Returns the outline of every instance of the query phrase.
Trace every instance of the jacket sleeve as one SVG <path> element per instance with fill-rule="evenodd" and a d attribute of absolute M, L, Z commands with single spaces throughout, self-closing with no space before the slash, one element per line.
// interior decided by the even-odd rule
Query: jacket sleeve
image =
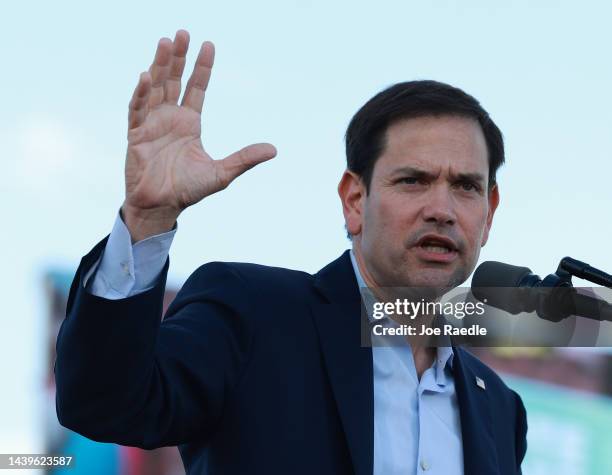
<path fill-rule="evenodd" d="M 516 465 L 518 468 L 518 475 L 522 473 L 521 465 L 526 453 L 527 447 L 527 438 L 526 438 L 528 426 L 525 407 L 520 396 L 514 391 L 513 392 L 516 398 L 516 424 L 515 441 L 516 461 Z"/>
<path fill-rule="evenodd" d="M 249 307 L 249 288 L 234 266 L 221 263 L 203 265 L 190 276 L 168 309 L 162 322 L 163 299 L 169 259 L 154 287 L 138 295 L 118 300 L 110 300 L 95 296 L 83 288 L 83 272 L 97 260 L 105 245 L 105 238 L 82 260 L 71 286 L 66 315 L 58 334 L 55 367 L 57 416 L 62 425 L 93 440 L 150 449 L 185 443 L 196 438 L 206 440 L 214 430 L 247 362 L 251 337 L 247 314 Z"/>

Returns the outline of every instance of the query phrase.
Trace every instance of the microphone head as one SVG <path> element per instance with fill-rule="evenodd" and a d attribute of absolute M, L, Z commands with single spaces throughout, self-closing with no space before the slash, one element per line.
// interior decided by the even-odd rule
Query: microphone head
<path fill-rule="evenodd" d="M 515 266 L 495 261 L 487 261 L 480 264 L 474 273 L 471 286 L 474 287 L 519 287 L 524 278 L 533 273 L 528 267 Z"/>
<path fill-rule="evenodd" d="M 472 279 L 471 290 L 474 297 L 488 305 L 516 314 L 526 311 L 531 311 L 533 304 L 530 289 L 520 288 L 526 284 L 527 277 L 533 275 L 530 269 L 526 267 L 515 266 L 495 261 L 486 261 L 477 268 Z"/>

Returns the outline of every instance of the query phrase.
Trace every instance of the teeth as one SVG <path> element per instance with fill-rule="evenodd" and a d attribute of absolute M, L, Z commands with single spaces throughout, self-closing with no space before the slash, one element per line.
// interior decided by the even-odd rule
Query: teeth
<path fill-rule="evenodd" d="M 422 247 L 429 252 L 440 253 L 449 253 L 450 249 L 446 247 L 430 245 L 426 245 Z"/>

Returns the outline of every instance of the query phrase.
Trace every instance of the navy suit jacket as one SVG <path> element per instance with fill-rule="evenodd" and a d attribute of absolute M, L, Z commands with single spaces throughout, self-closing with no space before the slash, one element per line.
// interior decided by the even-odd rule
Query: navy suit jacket
<path fill-rule="evenodd" d="M 361 299 L 348 251 L 316 274 L 251 264 L 214 262 L 199 267 L 185 283 L 162 319 L 162 305 L 169 260 L 154 288 L 122 300 L 107 300 L 88 293 L 83 286 L 83 275 L 96 261 L 105 247 L 106 238 L 82 259 L 70 290 L 66 316 L 58 335 L 55 367 L 57 415 L 61 424 L 93 440 L 150 449 L 177 444 L 188 474 L 264 474 L 371 475 L 373 470 L 373 373 L 371 348 L 361 346 Z M 526 414 L 520 398 L 490 369 L 462 347 L 455 347 L 453 374 L 460 411 L 466 475 L 517 475 L 526 450 Z M 486 391 L 475 385 L 476 375 L 485 381 Z"/>

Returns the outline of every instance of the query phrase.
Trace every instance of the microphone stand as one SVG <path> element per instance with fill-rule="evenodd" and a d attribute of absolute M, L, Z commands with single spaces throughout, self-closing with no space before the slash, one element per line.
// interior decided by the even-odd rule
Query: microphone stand
<path fill-rule="evenodd" d="M 533 296 L 532 305 L 539 317 L 551 321 L 558 322 L 572 315 L 580 316 L 600 321 L 605 320 L 612 321 L 612 306 L 603 300 L 593 297 L 578 293 L 572 283 L 572 277 L 577 277 L 608 288 L 612 289 L 612 276 L 585 263 L 569 257 L 564 257 L 560 262 L 555 273 L 551 274 L 540 280 L 538 276 L 531 274 L 524 277 L 521 286 L 530 287 L 537 291 Z"/>

